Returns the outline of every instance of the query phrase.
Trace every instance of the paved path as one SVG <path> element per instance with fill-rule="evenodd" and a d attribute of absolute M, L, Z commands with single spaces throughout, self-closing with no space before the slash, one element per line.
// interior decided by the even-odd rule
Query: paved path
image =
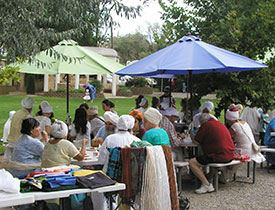
<path fill-rule="evenodd" d="M 176 98 L 187 98 L 187 93 L 175 92 L 173 92 L 172 95 L 173 96 Z M 105 98 L 126 98 L 128 97 L 120 96 L 115 96 L 115 97 L 110 93 L 104 93 Z M 216 99 L 216 94 L 208 94 L 208 95 L 203 97 L 203 99 Z M 160 92 L 152 92 L 154 93 L 150 95 L 153 96 L 154 96 L 158 97 L 162 95 L 164 93 Z M 132 98 L 136 98 L 137 96 L 138 95 L 133 95 Z"/>

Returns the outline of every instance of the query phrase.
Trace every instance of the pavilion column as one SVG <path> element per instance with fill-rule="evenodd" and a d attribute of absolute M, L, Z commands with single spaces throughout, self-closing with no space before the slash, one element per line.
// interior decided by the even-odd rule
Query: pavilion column
<path fill-rule="evenodd" d="M 55 77 L 55 90 L 59 89 L 58 88 L 58 84 L 60 83 L 60 74 L 56 74 Z"/>
<path fill-rule="evenodd" d="M 98 74 L 97 76 L 97 80 L 101 81 L 102 79 L 102 75 Z"/>
<path fill-rule="evenodd" d="M 75 74 L 75 89 L 79 89 L 79 74 Z"/>
<path fill-rule="evenodd" d="M 89 82 L 89 75 L 86 75 L 86 84 L 90 83 Z"/>
<path fill-rule="evenodd" d="M 48 74 L 44 74 L 44 92 L 48 92 Z"/>
<path fill-rule="evenodd" d="M 113 73 L 112 76 L 112 95 L 115 96 L 116 96 L 116 87 L 118 76 L 117 75 Z"/>

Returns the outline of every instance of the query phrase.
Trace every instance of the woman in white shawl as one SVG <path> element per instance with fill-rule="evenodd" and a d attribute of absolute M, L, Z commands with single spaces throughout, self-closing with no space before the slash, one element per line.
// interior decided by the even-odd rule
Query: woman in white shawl
<path fill-rule="evenodd" d="M 264 156 L 260 153 L 259 148 L 256 143 L 251 129 L 247 122 L 240 120 L 239 119 L 239 113 L 238 108 L 232 108 L 232 109 L 226 111 L 226 119 L 228 122 L 230 126 L 230 132 L 236 144 L 235 151 L 237 154 L 250 156 L 251 159 L 256 162 L 259 163 L 263 162 L 265 160 Z"/>

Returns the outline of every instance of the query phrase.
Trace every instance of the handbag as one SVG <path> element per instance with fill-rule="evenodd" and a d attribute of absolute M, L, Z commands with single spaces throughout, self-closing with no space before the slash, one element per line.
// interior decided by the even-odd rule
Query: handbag
<path fill-rule="evenodd" d="M 247 134 L 243 128 L 241 124 L 241 127 L 244 133 L 252 144 L 252 149 L 257 153 L 259 153 L 261 151 L 259 146 L 253 141 L 250 139 L 249 135 L 247 135 Z"/>

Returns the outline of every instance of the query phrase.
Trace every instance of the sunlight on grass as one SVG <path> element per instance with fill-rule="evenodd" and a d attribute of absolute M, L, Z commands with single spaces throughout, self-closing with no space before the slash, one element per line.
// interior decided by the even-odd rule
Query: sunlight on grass
<path fill-rule="evenodd" d="M 0 137 L 2 138 L 3 131 L 3 127 L 5 123 L 9 116 L 9 112 L 12 110 L 18 111 L 21 107 L 21 100 L 26 96 L 22 95 L 0 95 Z M 55 118 L 66 122 L 66 98 L 43 97 L 39 96 L 33 96 L 35 103 L 33 109 L 33 117 L 38 110 L 39 103 L 44 100 L 48 101 L 53 108 L 54 114 L 55 114 Z M 114 102 L 115 106 L 114 110 L 116 110 L 119 115 L 128 114 L 131 109 L 135 106 L 135 98 L 114 98 L 108 99 Z M 70 115 L 73 122 L 74 118 L 74 111 L 78 108 L 80 104 L 84 102 L 82 98 L 70 98 L 69 105 L 70 111 Z M 95 99 L 93 103 L 89 103 L 89 106 L 93 105 L 97 105 L 99 108 L 99 115 L 103 115 L 104 111 L 102 109 L 101 102 L 105 99 Z M 176 98 L 178 112 L 181 109 L 180 104 L 181 98 Z M 152 96 L 145 96 L 149 102 L 150 107 Z M 211 100 L 216 106 L 218 100 Z M 220 117 L 219 120 L 223 123 L 223 117 Z M 202 100 L 201 103 L 202 103 L 206 100 Z"/>

